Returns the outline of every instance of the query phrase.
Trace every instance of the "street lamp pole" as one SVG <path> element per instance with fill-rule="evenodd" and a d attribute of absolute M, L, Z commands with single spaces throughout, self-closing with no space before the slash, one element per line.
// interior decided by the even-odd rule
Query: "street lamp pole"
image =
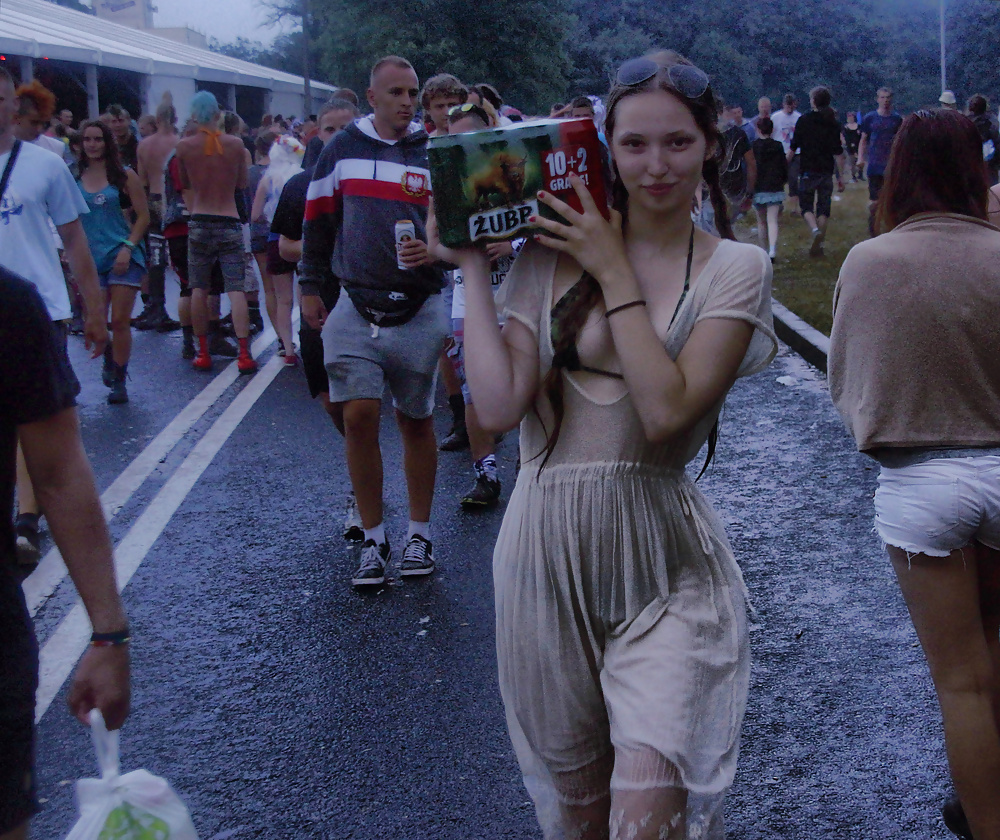
<path fill-rule="evenodd" d="M 301 10 L 302 14 L 303 47 L 304 53 L 303 68 L 304 90 L 304 108 L 303 119 L 307 118 L 312 112 L 313 105 L 311 91 L 311 72 L 309 30 L 309 0 L 302 0 Z"/>
<path fill-rule="evenodd" d="M 940 0 L 940 63 L 941 85 L 941 91 L 947 90 L 946 69 L 946 53 L 945 30 L 945 0 Z"/>

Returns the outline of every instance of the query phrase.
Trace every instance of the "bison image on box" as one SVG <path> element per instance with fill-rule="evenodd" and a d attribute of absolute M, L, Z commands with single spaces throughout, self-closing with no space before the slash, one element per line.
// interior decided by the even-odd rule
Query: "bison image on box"
<path fill-rule="evenodd" d="M 477 173 L 471 183 L 476 209 L 487 210 L 492 207 L 491 198 L 495 196 L 499 197 L 504 205 L 511 205 L 524 200 L 525 178 L 525 171 L 528 155 L 519 159 L 508 153 L 502 152 L 494 155 L 488 168 Z"/>
<path fill-rule="evenodd" d="M 477 241 L 495 241 L 525 236 L 533 226 L 527 220 L 535 214 L 558 218 L 544 205 L 539 205 L 536 194 L 540 190 L 549 191 L 579 210 L 580 204 L 568 177 L 575 172 L 583 181 L 599 207 L 606 212 L 607 202 L 605 154 L 592 120 L 575 120 L 549 120 L 516 124 L 506 127 L 432 138 L 429 143 L 430 171 L 440 238 L 447 247 L 458 247 Z"/>

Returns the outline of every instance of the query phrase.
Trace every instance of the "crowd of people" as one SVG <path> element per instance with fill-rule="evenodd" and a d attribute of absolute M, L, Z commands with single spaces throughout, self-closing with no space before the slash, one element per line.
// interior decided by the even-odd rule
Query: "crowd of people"
<path fill-rule="evenodd" d="M 956 793 L 944 806 L 947 823 L 959 837 L 1000 840 L 1000 346 L 988 312 L 997 309 L 996 254 L 1000 248 L 997 128 L 985 97 L 974 95 L 961 115 L 949 90 L 936 108 L 899 115 L 890 88 L 878 89 L 876 110 L 839 122 L 828 87 L 813 88 L 805 115 L 789 93 L 776 113 L 764 96 L 753 119 L 717 96 L 705 72 L 667 50 L 623 63 L 607 95 L 554 104 L 548 118 L 593 120 L 609 155 L 611 208 L 597 206 L 577 174 L 570 177 L 581 211 L 544 191 L 536 197 L 562 221 L 537 215 L 529 237 L 450 249 L 437 238 L 427 138 L 483 130 L 533 118 L 505 104 L 497 88 L 439 73 L 422 86 L 409 60 L 390 55 L 374 63 L 363 117 L 356 93 L 341 88 L 318 113 L 303 120 L 266 116 L 254 131 L 207 92 L 196 93 L 182 127 L 170 97 L 135 123 L 120 105 L 79 126 L 37 82 L 19 87 L 0 69 L 0 445 L 0 498 L 18 517 L 0 517 L 0 557 L 37 562 L 43 512 L 93 622 L 94 635 L 69 697 L 78 717 L 98 706 L 113 729 L 128 710 L 128 626 L 114 584 L 110 542 L 73 411 L 79 387 L 65 350 L 74 314 L 91 354 L 103 357 L 109 403 L 125 403 L 132 327 L 183 331 L 182 355 L 198 371 L 211 371 L 214 356 L 234 357 L 240 374 L 255 373 L 248 338 L 261 326 L 260 289 L 286 365 L 298 366 L 342 439 L 350 482 L 342 535 L 361 546 L 352 586 L 378 588 L 393 572 L 391 541 L 384 519 L 380 417 L 387 387 L 402 442 L 409 510 L 397 575 L 423 577 L 436 571 L 431 516 L 439 451 L 471 451 L 473 484 L 460 503 L 468 511 L 492 507 L 502 498 L 495 448 L 500 436 L 519 428 L 519 469 L 494 553 L 498 662 L 510 736 L 546 838 L 665 840 L 723 837 L 723 798 L 734 777 L 750 678 L 746 588 L 718 516 L 685 469 L 705 446 L 713 458 L 720 411 L 734 381 L 765 369 L 778 350 L 771 317 L 771 282 L 782 210 L 799 213 L 812 236 L 809 255 L 821 259 L 837 182 L 868 181 L 872 239 L 855 246 L 840 272 L 830 355 L 830 393 L 860 449 L 881 464 L 874 517 L 932 671 Z M 37 804 L 30 770 L 36 650 L 19 586 L 0 573 L 0 731 L 15 748 L 0 763 L 0 839 L 21 837 Z M 439 376 L 448 395 L 453 428 L 439 445 L 432 416 Z M 736 241 L 732 220 L 753 208 L 761 247 Z M 177 322 L 165 312 L 167 266 L 181 288 Z M 296 285 L 302 313 L 297 347 L 291 326 Z M 227 341 L 219 302 L 228 295 L 233 346 Z M 396 240 L 399 221 L 412 223 L 412 236 Z M 137 293 L 146 307 L 131 323 Z"/>

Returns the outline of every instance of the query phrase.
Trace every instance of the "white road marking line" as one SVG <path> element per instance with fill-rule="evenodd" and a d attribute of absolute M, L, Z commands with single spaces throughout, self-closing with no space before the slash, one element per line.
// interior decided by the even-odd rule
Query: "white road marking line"
<path fill-rule="evenodd" d="M 246 415 L 285 366 L 282 357 L 274 356 L 254 377 L 213 424 L 136 521 L 115 549 L 115 559 L 119 592 L 123 590 L 172 517 L 191 491 L 203 473 Z M 78 601 L 60 623 L 40 651 L 39 685 L 36 697 L 35 721 L 39 722 L 70 675 L 76 663 L 89 644 L 90 624 L 82 603 Z"/>
<path fill-rule="evenodd" d="M 114 517 L 192 427 L 224 394 L 239 376 L 235 361 L 229 364 L 158 434 L 101 495 L 102 506 L 108 522 Z M 40 608 L 56 590 L 66 576 L 67 570 L 58 549 L 54 547 L 48 551 L 34 571 L 23 581 L 22 587 L 30 614 L 33 618 Z M 269 327 L 252 342 L 251 354 L 256 358 L 277 338 L 273 327 Z"/>

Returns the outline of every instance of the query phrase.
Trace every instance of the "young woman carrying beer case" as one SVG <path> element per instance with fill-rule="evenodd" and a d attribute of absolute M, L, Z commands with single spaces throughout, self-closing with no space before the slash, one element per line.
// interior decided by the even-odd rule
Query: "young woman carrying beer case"
<path fill-rule="evenodd" d="M 720 153 L 713 94 L 704 73 L 673 52 L 625 62 L 609 95 L 606 128 L 614 163 L 613 220 L 607 223 L 578 179 L 573 179 L 585 211 L 580 214 L 546 193 L 538 199 L 564 216 L 565 224 L 538 218 L 543 233 L 524 248 L 499 295 L 507 324 L 499 329 L 484 251 L 437 249 L 438 256 L 461 266 L 466 282 L 466 370 L 483 426 L 499 432 L 520 424 L 523 465 L 495 549 L 494 566 L 500 682 L 510 733 L 546 838 L 723 838 L 721 801 L 734 776 L 749 674 L 745 587 L 721 523 L 684 469 L 710 436 L 734 379 L 766 368 L 776 350 L 770 310 L 771 263 L 762 249 L 734 242 L 717 173 Z M 723 241 L 693 228 L 690 208 L 703 179 L 709 185 Z"/>

